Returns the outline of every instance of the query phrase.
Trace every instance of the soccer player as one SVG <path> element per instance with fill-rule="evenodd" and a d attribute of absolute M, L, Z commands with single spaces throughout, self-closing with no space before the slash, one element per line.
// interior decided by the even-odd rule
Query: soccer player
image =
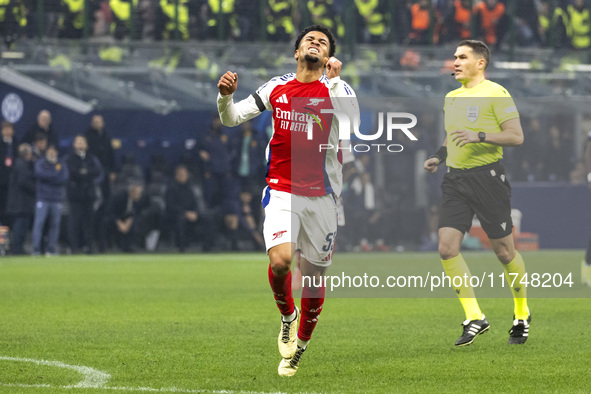
<path fill-rule="evenodd" d="M 235 126 L 257 116 L 265 110 L 273 111 L 273 134 L 266 151 L 268 163 L 267 182 L 262 201 L 265 212 L 264 237 L 269 260 L 268 277 L 278 307 L 282 316 L 278 344 L 282 359 L 278 368 L 279 376 L 292 376 L 296 373 L 303 353 L 306 349 L 323 306 L 325 291 L 323 286 L 303 286 L 301 303 L 301 317 L 292 295 L 291 263 L 296 249 L 301 251 L 301 275 L 319 278 L 330 265 L 337 229 L 337 216 L 336 199 L 342 190 L 342 158 L 337 150 L 319 149 L 320 144 L 339 146 L 338 119 L 324 113 L 320 116 L 319 108 L 337 107 L 342 100 L 332 100 L 338 97 L 349 103 L 349 109 L 359 113 L 354 91 L 339 77 L 342 63 L 334 57 L 335 41 L 331 30 L 315 24 L 302 31 L 296 39 L 294 57 L 297 62 L 296 72 L 273 78 L 246 99 L 233 103 L 233 93 L 237 90 L 238 74 L 228 71 L 219 79 L 217 104 L 222 123 L 227 126 Z M 316 123 L 307 118 L 304 112 L 314 112 L 324 121 Z M 298 108 L 295 98 L 306 98 L 302 109 Z M 313 127 L 311 135 L 307 131 L 305 118 Z"/>
<path fill-rule="evenodd" d="M 452 278 L 470 276 L 470 271 L 460 252 L 461 243 L 464 235 L 470 228 L 474 213 L 478 217 L 496 255 L 503 266 L 514 300 L 514 311 L 513 324 L 509 332 L 509 344 L 523 344 L 527 340 L 531 317 L 527 304 L 525 284 L 520 283 L 525 274 L 525 266 L 522 257 L 515 249 L 512 231 L 510 197 L 511 189 L 500 161 L 503 155 L 503 148 L 520 146 L 524 139 L 519 115 L 512 98 L 505 88 L 485 78 L 485 72 L 490 59 L 489 49 L 482 41 L 465 40 L 460 42 L 454 55 L 455 79 L 462 83 L 461 87 L 448 93 L 445 99 L 444 114 L 446 137 L 442 147 L 423 164 L 428 173 L 436 173 L 439 164 L 445 161 L 449 170 L 442 183 L 442 203 L 439 222 L 439 252 L 446 275 Z M 490 325 L 478 304 L 471 286 L 464 281 L 461 286 L 454 288 L 465 311 L 466 319 L 463 323 L 463 333 L 454 345 L 463 346 L 471 344 L 476 336 L 487 331 Z"/>

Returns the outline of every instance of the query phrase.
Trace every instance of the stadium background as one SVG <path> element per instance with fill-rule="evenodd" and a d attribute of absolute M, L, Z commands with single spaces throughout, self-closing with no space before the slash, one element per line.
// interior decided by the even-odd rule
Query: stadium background
<path fill-rule="evenodd" d="M 510 292 L 497 286 L 486 297 L 479 288 L 477 296 L 493 328 L 472 347 L 457 349 L 452 345 L 460 330 L 461 308 L 451 290 L 444 297 L 408 292 L 368 297 L 330 298 L 298 374 L 292 380 L 277 377 L 277 311 L 269 291 L 264 253 L 75 255 L 56 258 L 0 257 L 0 393 L 176 392 L 255 393 L 298 392 L 461 392 L 470 387 L 482 392 L 587 392 L 589 388 L 589 288 L 581 285 L 580 264 L 591 226 L 586 170 L 580 167 L 590 125 L 589 98 L 591 90 L 589 48 L 573 49 L 570 23 L 565 18 L 569 1 L 507 1 L 504 37 L 494 47 L 489 77 L 505 85 L 517 99 L 523 120 L 526 145 L 507 151 L 507 164 L 514 188 L 513 203 L 523 211 L 522 231 L 539 233 L 541 247 L 571 247 L 575 250 L 522 251 L 530 273 L 572 273 L 573 287 L 531 289 L 529 303 L 534 317 L 530 338 L 525 346 L 507 347 L 512 305 Z M 176 33 L 155 37 L 156 10 L 163 4 L 184 5 L 185 1 L 132 0 L 128 29 L 111 30 L 110 4 L 116 7 L 127 1 L 84 1 L 82 24 L 74 31 L 60 33 L 59 22 L 65 6 L 81 3 L 63 0 L 0 0 L 0 34 L 4 40 L 0 58 L 0 101 L 6 105 L 1 117 L 13 119 L 18 139 L 34 124 L 38 112 L 45 108 L 52 112 L 62 155 L 69 151 L 74 134 L 87 131 L 92 114 L 103 114 L 117 157 L 119 186 L 138 168 L 151 192 L 162 192 L 153 180 L 183 161 L 193 169 L 193 185 L 204 188 L 204 173 L 194 146 L 210 132 L 219 74 L 229 68 L 241 74 L 238 98 L 245 97 L 270 77 L 294 71 L 292 39 L 271 36 L 267 28 L 272 8 L 292 19 L 295 31 L 313 21 L 306 2 L 271 0 L 225 1 L 229 15 L 215 12 L 216 1 L 189 1 L 188 38 Z M 345 62 L 344 77 L 353 84 L 362 101 L 377 97 L 413 98 L 434 104 L 458 84 L 449 75 L 449 62 L 458 38 L 440 32 L 453 1 L 427 2 L 440 23 L 427 23 L 427 33 L 410 37 L 410 1 L 379 1 L 385 25 L 376 27 L 374 39 L 357 16 L 357 1 L 332 1 L 344 27 L 337 56 Z M 432 247 L 429 228 L 435 220 L 439 178 L 424 182 L 421 157 L 433 152 L 442 139 L 441 106 L 415 109 L 420 116 L 419 145 L 405 144 L 405 154 L 388 160 L 360 154 L 355 167 L 371 179 L 379 197 L 372 215 L 386 219 L 369 227 L 385 233 L 384 244 L 407 253 L 338 253 L 330 274 L 355 272 L 377 266 L 387 275 L 417 274 L 420 270 L 442 273 L 438 254 L 407 252 Z M 503 271 L 492 252 L 463 252 L 474 275 L 493 272 L 496 279 Z M 353 218 L 361 202 L 349 200 L 348 227 L 363 232 Z M 252 126 L 264 140 L 270 117 L 261 115 Z M 533 39 L 537 30 L 522 22 L 548 21 L 546 32 Z M 6 4 L 17 5 L 8 15 L 26 15 L 26 19 L 1 19 Z M 361 250 L 361 240 L 344 231 L 339 235 Z M 158 251 L 175 251 L 164 233 Z M 476 18 L 470 24 L 470 37 L 480 37 Z M 390 176 L 395 177 L 395 190 L 384 191 Z M 241 130 L 223 129 L 231 141 Z M 239 31 L 223 23 L 236 19 Z M 61 239 L 62 253 L 67 253 L 67 238 Z M 551 144 L 565 151 L 553 155 Z M 244 240 L 240 247 L 255 249 Z M 423 37 L 425 43 L 410 42 Z"/>
<path fill-rule="evenodd" d="M 22 101 L 22 112 L 2 114 L 15 118 L 16 139 L 27 131 L 41 109 L 50 109 L 62 154 L 69 151 L 74 135 L 87 130 L 92 114 L 102 114 L 115 148 L 120 178 L 114 188 L 125 186 L 127 170 L 138 165 L 152 199 L 159 201 L 175 166 L 181 162 L 189 165 L 194 186 L 207 188 L 206 172 L 197 152 L 200 141 L 210 132 L 220 73 L 230 68 L 241 75 L 237 98 L 243 98 L 273 76 L 293 71 L 293 37 L 300 27 L 317 22 L 328 24 L 338 33 L 338 57 L 344 62 L 343 77 L 353 85 L 359 97 L 399 97 L 440 99 L 458 84 L 449 76 L 455 43 L 466 36 L 488 40 L 494 55 L 487 76 L 508 88 L 520 106 L 526 142 L 522 148 L 506 149 L 506 165 L 514 190 L 513 205 L 524 213 L 520 230 L 538 234 L 541 248 L 584 248 L 591 229 L 584 151 L 591 125 L 590 92 L 589 5 L 586 1 L 579 12 L 570 1 L 491 1 L 491 8 L 504 7 L 496 29 L 486 28 L 479 1 L 471 1 L 469 23 L 460 27 L 454 20 L 459 1 L 302 1 L 222 1 L 222 13 L 217 1 L 19 1 L 12 0 L 0 21 L 4 40 L 0 64 L 0 101 L 15 92 Z M 345 250 L 387 249 L 434 250 L 433 225 L 437 212 L 439 177 L 428 178 L 421 171 L 423 158 L 435 150 L 443 138 L 441 110 L 435 106 L 416 108 L 420 145 L 405 145 L 404 154 L 358 159 L 357 173 L 353 174 L 344 200 L 351 228 L 357 228 L 356 211 L 373 220 L 367 241 L 344 228 L 339 237 Z M 261 146 L 268 137 L 270 115 L 265 113 L 251 123 Z M 361 174 L 366 171 L 376 192 L 373 206 L 364 205 L 364 186 L 360 186 Z M 241 130 L 226 129 L 235 172 Z M 263 187 L 263 166 L 248 185 L 254 195 L 252 207 L 257 213 L 257 195 Z M 258 247 L 243 228 L 237 248 L 249 251 Z M 163 234 L 160 248 L 170 246 L 170 237 Z M 62 247 L 67 250 L 67 239 L 62 236 Z M 233 247 L 220 243 L 220 251 Z M 228 231 L 221 222 L 220 235 Z"/>

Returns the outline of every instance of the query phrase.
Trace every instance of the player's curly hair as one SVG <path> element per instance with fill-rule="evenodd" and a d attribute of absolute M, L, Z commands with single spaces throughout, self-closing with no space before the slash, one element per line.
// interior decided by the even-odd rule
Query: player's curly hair
<path fill-rule="evenodd" d="M 329 57 L 334 56 L 336 49 L 336 44 L 334 36 L 332 32 L 327 28 L 323 26 L 319 25 L 311 25 L 303 30 L 298 36 L 295 43 L 295 51 L 299 48 L 301 41 L 305 35 L 312 31 L 318 31 L 326 35 L 328 38 L 330 46 L 329 51 Z"/>

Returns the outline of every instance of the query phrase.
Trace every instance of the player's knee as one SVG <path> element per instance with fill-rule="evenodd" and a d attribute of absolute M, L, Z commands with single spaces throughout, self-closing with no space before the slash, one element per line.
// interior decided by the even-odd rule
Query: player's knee
<path fill-rule="evenodd" d="M 459 248 L 455 247 L 455 246 L 444 243 L 440 243 L 439 245 L 439 249 L 438 249 L 440 257 L 443 260 L 448 260 L 453 258 L 457 256 L 460 252 Z"/>
<path fill-rule="evenodd" d="M 275 275 L 281 277 L 287 275 L 290 269 L 291 261 L 283 256 L 279 255 L 270 256 L 270 265 L 272 270 Z"/>

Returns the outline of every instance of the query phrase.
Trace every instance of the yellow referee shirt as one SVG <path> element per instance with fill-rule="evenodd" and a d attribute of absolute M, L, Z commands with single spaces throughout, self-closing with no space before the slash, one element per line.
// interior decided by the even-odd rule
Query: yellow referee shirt
<path fill-rule="evenodd" d="M 470 143 L 458 148 L 452 140 L 451 133 L 458 130 L 470 130 L 476 132 L 497 133 L 502 131 L 501 124 L 509 120 L 518 118 L 519 114 L 512 98 L 506 89 L 500 85 L 489 80 L 485 80 L 476 86 L 468 89 L 463 87 L 452 91 L 446 95 L 444 109 L 445 128 L 448 138 L 447 144 L 448 154 L 446 162 L 447 166 L 460 169 L 466 169 L 493 163 L 503 158 L 503 151 L 501 146 L 484 143 Z"/>

